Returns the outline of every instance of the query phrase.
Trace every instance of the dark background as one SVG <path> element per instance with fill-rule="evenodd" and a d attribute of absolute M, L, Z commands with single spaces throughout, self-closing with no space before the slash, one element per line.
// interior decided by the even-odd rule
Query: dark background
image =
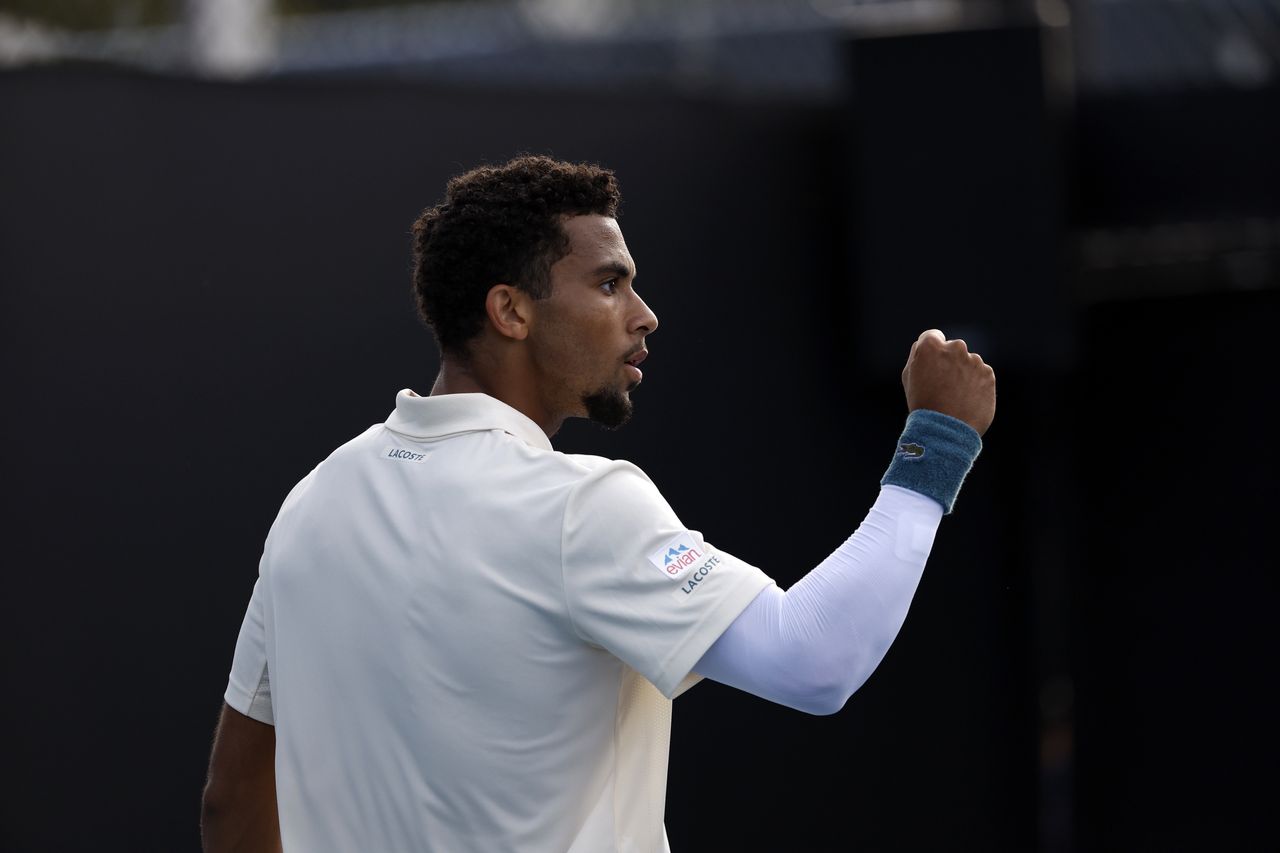
<path fill-rule="evenodd" d="M 196 851 L 199 796 L 228 666 L 264 536 L 286 491 L 334 447 L 389 413 L 399 388 L 429 389 L 438 363 L 433 341 L 414 316 L 408 289 L 408 226 L 455 172 L 527 151 L 600 162 L 616 171 L 625 195 L 621 223 L 640 272 L 639 287 L 660 318 L 634 422 L 615 434 L 575 421 L 555 438 L 558 449 L 632 459 L 648 471 L 686 522 L 789 586 L 845 538 L 873 500 L 905 412 L 897 374 L 917 333 L 936 326 L 985 355 L 1000 379 L 999 409 L 984 450 L 939 538 L 907 623 L 881 667 L 837 716 L 814 718 L 708 683 L 677 702 L 666 821 L 674 850 L 1264 850 L 1277 848 L 1273 529 L 1277 495 L 1275 331 L 1280 306 L 1280 87 L 1102 94 L 1076 93 L 1046 72 L 1053 41 L 1034 26 L 850 40 L 842 54 L 849 94 L 836 101 L 749 99 L 649 88 L 599 92 L 332 77 L 221 84 L 81 63 L 0 73 L 0 313 L 4 358 L 6 782 L 0 838 L 6 851 Z"/>

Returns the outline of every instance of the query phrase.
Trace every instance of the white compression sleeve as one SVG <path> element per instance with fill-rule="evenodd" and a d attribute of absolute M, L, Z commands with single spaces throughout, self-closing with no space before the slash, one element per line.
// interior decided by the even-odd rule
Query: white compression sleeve
<path fill-rule="evenodd" d="M 785 593 L 773 585 L 762 591 L 707 651 L 694 669 L 695 673 L 784 705 L 813 714 L 836 713 L 878 666 L 902 626 L 921 576 L 944 510 L 937 500 L 895 485 L 884 485 L 874 505 L 852 536 Z"/>

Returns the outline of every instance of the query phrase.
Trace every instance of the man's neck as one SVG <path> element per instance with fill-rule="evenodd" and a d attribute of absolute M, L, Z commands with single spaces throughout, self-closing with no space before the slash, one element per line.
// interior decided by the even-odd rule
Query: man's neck
<path fill-rule="evenodd" d="M 518 371 L 504 370 L 495 366 L 490 370 L 472 361 L 468 364 L 457 358 L 446 355 L 442 359 L 441 367 L 430 392 L 430 396 L 464 393 L 482 393 L 495 398 L 518 410 L 536 423 L 549 438 L 553 437 L 566 418 L 548 415 L 532 390 L 533 383 L 512 376 Z"/>

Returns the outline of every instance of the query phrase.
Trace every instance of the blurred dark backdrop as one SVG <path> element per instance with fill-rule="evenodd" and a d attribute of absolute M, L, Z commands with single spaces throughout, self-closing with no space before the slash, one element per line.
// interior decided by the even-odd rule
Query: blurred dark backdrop
<path fill-rule="evenodd" d="M 8 415 L 3 422 L 7 568 L 4 721 L 10 733 L 0 842 L 10 851 L 196 851 L 199 795 L 232 650 L 266 531 L 286 491 L 335 446 L 388 414 L 399 388 L 429 389 L 438 361 L 429 333 L 415 321 L 408 289 L 408 226 L 456 171 L 528 151 L 600 162 L 616 170 L 625 196 L 621 223 L 640 270 L 639 287 L 661 318 L 633 424 L 614 434 L 573 422 L 555 439 L 558 449 L 630 458 L 648 471 L 686 522 L 789 586 L 848 534 L 874 498 L 905 411 L 897 374 L 916 333 L 934 325 L 986 355 L 1000 377 L 1000 408 L 983 453 L 940 536 L 908 621 L 885 662 L 838 716 L 811 718 L 710 683 L 677 702 L 666 822 L 674 850 L 1269 850 L 1280 842 L 1275 813 L 1273 568 L 1269 535 L 1279 472 L 1268 413 L 1277 391 L 1272 337 L 1280 312 L 1280 87 L 1203 87 L 1181 91 L 1077 92 L 1054 73 L 1054 34 L 1026 25 L 846 39 L 839 58 L 849 85 L 834 99 L 754 98 L 648 87 L 602 91 L 331 76 L 215 82 L 80 63 L 0 73 L 0 292 Z M 661 415 L 696 406 L 697 422 Z"/>

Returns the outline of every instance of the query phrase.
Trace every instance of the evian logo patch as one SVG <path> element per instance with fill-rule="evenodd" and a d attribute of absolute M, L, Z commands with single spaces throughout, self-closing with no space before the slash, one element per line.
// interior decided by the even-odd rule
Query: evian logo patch
<path fill-rule="evenodd" d="M 705 560 L 701 549 L 695 547 L 694 539 L 687 531 L 676 536 L 667 545 L 649 555 L 649 561 L 665 575 L 673 579 L 681 578 L 689 568 Z"/>

